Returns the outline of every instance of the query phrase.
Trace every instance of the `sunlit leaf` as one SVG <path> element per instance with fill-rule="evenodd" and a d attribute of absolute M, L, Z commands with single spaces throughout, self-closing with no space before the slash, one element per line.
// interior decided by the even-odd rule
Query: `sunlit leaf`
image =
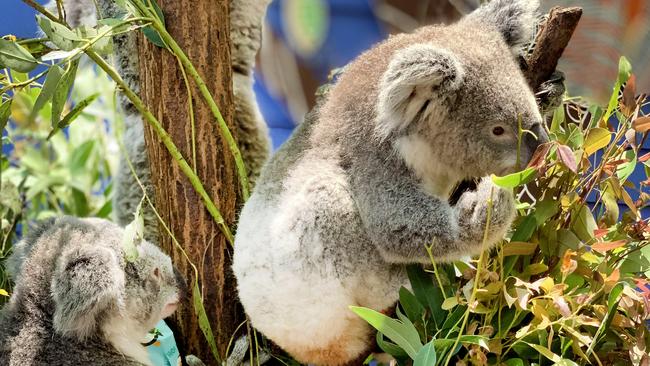
<path fill-rule="evenodd" d="M 566 145 L 558 144 L 557 147 L 557 152 L 559 160 L 570 170 L 575 173 L 577 173 L 577 165 L 574 154 L 570 148 Z"/>
<path fill-rule="evenodd" d="M 7 296 L 8 298 L 9 294 L 9 293 L 4 289 L 0 289 L 0 296 Z"/>
<path fill-rule="evenodd" d="M 621 157 L 625 159 L 625 162 L 617 166 L 616 173 L 617 176 L 622 183 L 629 178 L 629 176 L 633 173 L 636 166 L 636 152 L 633 150 L 626 150 Z"/>
<path fill-rule="evenodd" d="M 599 242 L 591 245 L 591 248 L 596 251 L 601 253 L 605 253 L 608 251 L 624 246 L 627 242 L 626 240 L 617 240 L 619 241 L 609 242 Z"/>
<path fill-rule="evenodd" d="M 644 116 L 642 117 L 636 118 L 632 123 L 632 127 L 635 131 L 643 133 L 647 132 L 650 128 L 650 116 Z"/>
<path fill-rule="evenodd" d="M 73 109 L 64 117 L 50 133 L 47 138 L 48 139 L 60 130 L 66 127 L 71 123 L 82 113 L 85 108 L 93 102 L 99 97 L 98 92 L 88 97 L 77 103 Z"/>
<path fill-rule="evenodd" d="M 585 140 L 584 147 L 585 152 L 588 156 L 605 147 L 610 143 L 611 139 L 611 133 L 607 130 L 603 128 L 592 128 L 588 133 Z"/>
<path fill-rule="evenodd" d="M 501 177 L 494 175 L 491 176 L 492 182 L 496 185 L 505 188 L 512 188 L 523 185 L 531 181 L 535 178 L 537 170 L 531 167 L 525 169 L 522 171 L 514 173 Z"/>

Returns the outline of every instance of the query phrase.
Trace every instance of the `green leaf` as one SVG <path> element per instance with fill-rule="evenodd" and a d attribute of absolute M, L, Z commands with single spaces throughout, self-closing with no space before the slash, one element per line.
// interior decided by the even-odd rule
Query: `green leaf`
<path fill-rule="evenodd" d="M 51 124 L 52 128 L 56 129 L 60 121 L 61 115 L 69 94 L 74 82 L 78 66 L 78 61 L 69 63 L 67 70 L 65 72 L 61 77 L 58 83 L 52 99 Z"/>
<path fill-rule="evenodd" d="M 576 363 L 568 359 L 562 358 L 562 359 L 555 363 L 554 366 L 580 366 Z"/>
<path fill-rule="evenodd" d="M 52 43 L 62 50 L 66 51 L 70 51 L 78 47 L 81 43 L 82 39 L 74 32 L 63 25 L 52 21 L 49 18 L 38 16 L 37 21 L 40 27 Z"/>
<path fill-rule="evenodd" d="M 411 359 L 415 359 L 417 352 L 422 346 L 418 332 L 412 324 L 406 324 L 371 309 L 360 307 L 350 306 L 350 309 L 376 329 L 394 342 L 404 350 L 408 354 Z"/>
<path fill-rule="evenodd" d="M 397 345 L 384 339 L 384 335 L 380 332 L 377 332 L 376 338 L 377 344 L 383 351 L 397 358 L 406 358 L 410 356 L 406 353 L 403 349 Z"/>
<path fill-rule="evenodd" d="M 399 299 L 400 304 L 406 313 L 409 318 L 413 321 L 420 320 L 424 312 L 424 307 L 410 291 L 404 287 L 401 287 L 399 291 Z"/>
<path fill-rule="evenodd" d="M 21 200 L 20 193 L 17 187 L 10 181 L 3 181 L 0 187 L 0 201 L 1 207 L 5 207 L 11 210 L 15 215 L 21 212 L 22 205 Z"/>
<path fill-rule="evenodd" d="M 572 228 L 574 233 L 584 242 L 589 242 L 593 237 L 594 230 L 598 228 L 595 220 L 588 206 L 586 205 L 581 205 L 577 213 L 574 212 L 574 220 Z"/>
<path fill-rule="evenodd" d="M 525 366 L 525 365 L 522 359 L 518 358 L 513 358 L 502 362 L 506 366 Z"/>
<path fill-rule="evenodd" d="M 5 127 L 11 114 L 11 106 L 13 99 L 9 99 L 0 104 L 0 134 Z"/>
<path fill-rule="evenodd" d="M 122 240 L 122 245 L 125 257 L 128 262 L 133 262 L 138 259 L 139 254 L 137 247 L 144 237 L 144 221 L 142 213 L 142 205 L 144 201 L 144 196 L 136 208 L 134 220 L 129 223 L 124 229 L 124 232 Z"/>
<path fill-rule="evenodd" d="M 535 344 L 526 342 L 527 344 L 538 352 L 545 357 L 554 362 L 558 362 L 561 361 L 561 357 L 557 355 L 547 348 L 538 344 Z"/>
<path fill-rule="evenodd" d="M 37 60 L 23 47 L 17 43 L 0 38 L 0 68 L 8 68 L 22 73 L 26 73 L 34 69 L 38 64 Z"/>
<path fill-rule="evenodd" d="M 622 185 L 626 181 L 629 176 L 633 173 L 636 166 L 637 160 L 636 152 L 633 150 L 627 150 L 622 154 L 621 158 L 626 160 L 627 162 L 621 164 L 617 166 L 617 170 L 616 173 Z"/>
<path fill-rule="evenodd" d="M 550 132 L 553 133 L 557 133 L 560 129 L 560 127 L 562 123 L 565 119 L 565 115 L 564 106 L 562 105 L 555 109 L 552 120 L 550 128 Z"/>
<path fill-rule="evenodd" d="M 459 345 L 465 343 L 477 345 L 485 349 L 485 350 L 489 350 L 486 337 L 473 335 L 462 335 L 459 340 Z M 452 338 L 442 339 L 434 339 L 433 342 L 436 349 L 437 353 L 442 354 L 448 349 L 452 347 L 456 341 L 456 337 Z M 458 350 L 458 349 L 451 351 L 455 354 Z"/>
<path fill-rule="evenodd" d="M 202 299 L 200 291 L 198 286 L 198 282 L 194 281 L 192 293 L 192 298 L 194 307 L 194 311 L 198 318 L 199 327 L 203 333 L 205 338 L 214 357 L 218 361 L 219 365 L 221 362 L 221 358 L 219 354 L 214 336 Z"/>
<path fill-rule="evenodd" d="M 415 296 L 421 304 L 426 304 L 430 311 L 433 319 L 438 329 L 442 326 L 447 316 L 448 312 L 442 309 L 442 303 L 444 300 L 444 295 L 439 287 L 435 286 L 430 276 L 424 271 L 420 265 L 409 265 L 407 268 L 407 273 Z"/>
<path fill-rule="evenodd" d="M 601 128 L 592 128 L 588 133 L 585 140 L 584 147 L 585 153 L 589 156 L 601 149 L 605 147 L 610 143 L 611 139 L 611 133 L 607 129 Z"/>
<path fill-rule="evenodd" d="M 531 181 L 535 178 L 537 170 L 531 167 L 525 169 L 522 171 L 514 173 L 501 177 L 494 175 L 491 176 L 493 183 L 498 186 L 505 188 L 512 188 L 520 186 L 525 184 Z"/>
<path fill-rule="evenodd" d="M 585 354 L 590 355 L 599 341 L 599 339 L 605 330 L 609 328 L 613 319 L 613 318 L 617 311 L 618 305 L 621 299 L 620 295 L 621 295 L 626 285 L 627 284 L 623 282 L 619 282 L 613 287 L 608 296 L 608 311 L 601 323 L 593 338 L 593 340 Z"/>
<path fill-rule="evenodd" d="M 433 341 L 431 341 L 421 348 L 418 352 L 415 358 L 413 366 L 435 366 L 437 361 L 437 356 Z"/>
<path fill-rule="evenodd" d="M 166 48 L 166 46 L 160 35 L 158 33 L 152 26 L 148 26 L 143 29 L 143 33 L 148 40 L 157 46 L 162 48 Z M 149 1 L 155 12 L 163 27 L 165 26 L 165 20 L 164 15 L 162 11 L 155 0 L 151 0 Z"/>
<path fill-rule="evenodd" d="M 69 158 L 68 163 L 72 176 L 82 175 L 86 171 L 86 167 L 89 157 L 93 150 L 95 146 L 95 140 L 88 140 L 74 149 L 74 150 Z"/>
<path fill-rule="evenodd" d="M 622 84 L 626 83 L 630 77 L 632 72 L 632 67 L 630 63 L 627 59 L 626 57 L 622 56 L 619 60 L 618 78 L 618 82 Z"/>
<path fill-rule="evenodd" d="M 48 140 L 55 134 L 62 129 L 66 127 L 72 123 L 82 112 L 85 108 L 97 99 L 100 94 L 96 93 L 84 99 L 75 105 L 75 106 L 57 125 L 50 133 L 47 138 Z"/>
<path fill-rule="evenodd" d="M 44 106 L 54 95 L 58 84 L 61 78 L 65 73 L 63 69 L 57 65 L 52 65 L 49 69 L 46 76 L 45 81 L 37 98 L 33 106 L 29 119 L 33 121 L 38 113 Z"/>

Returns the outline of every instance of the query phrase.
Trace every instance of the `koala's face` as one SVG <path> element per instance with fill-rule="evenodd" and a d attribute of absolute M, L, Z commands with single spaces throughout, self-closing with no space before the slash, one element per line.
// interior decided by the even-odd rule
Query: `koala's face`
<path fill-rule="evenodd" d="M 147 331 L 153 328 L 158 321 L 171 315 L 177 308 L 181 291 L 183 291 L 185 285 L 183 280 L 176 273 L 172 265 L 170 258 L 163 253 L 154 245 L 145 241 L 138 246 L 139 257 L 133 262 L 126 262 L 124 270 L 125 276 L 125 297 L 124 301 L 127 318 L 137 321 Z"/>
<path fill-rule="evenodd" d="M 517 53 L 523 40 L 528 38 L 534 23 L 533 16 L 536 0 L 495 0 L 482 7 L 459 23 L 449 27 L 426 27 L 413 34 L 399 38 L 386 48 L 392 48 L 387 68 L 382 76 L 378 90 L 376 133 L 380 138 L 391 140 L 408 165 L 426 180 L 451 185 L 465 178 L 509 173 L 526 166 L 538 146 L 548 140 L 534 96 L 523 75 L 513 54 Z"/>

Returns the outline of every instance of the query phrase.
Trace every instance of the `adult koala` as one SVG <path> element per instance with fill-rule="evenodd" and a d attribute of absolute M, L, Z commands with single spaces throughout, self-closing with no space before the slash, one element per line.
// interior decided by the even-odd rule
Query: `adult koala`
<path fill-rule="evenodd" d="M 159 320 L 171 315 L 177 306 L 184 281 L 176 276 L 170 258 L 149 242 L 143 241 L 137 246 L 138 258 L 132 262 L 126 261 L 123 249 L 123 230 L 115 224 L 99 219 L 79 219 L 71 217 L 62 217 L 43 222 L 14 247 L 9 268 L 15 281 L 14 293 L 0 313 L 0 365 L 95 365 L 99 366 L 118 365 L 151 365 L 147 352 L 140 343 Z"/>
<path fill-rule="evenodd" d="M 267 129 L 256 102 L 252 87 L 255 58 L 261 43 L 263 18 L 270 0 L 230 0 L 230 24 L 232 71 L 235 114 L 234 123 L 242 156 L 248 171 L 249 181 L 253 184 L 270 153 L 270 143 Z M 147 190 L 148 197 L 155 200 L 146 150 L 142 118 L 133 104 L 124 96 L 120 94 L 120 104 L 125 115 L 125 127 L 124 139 L 126 152 L 133 165 L 135 172 Z M 142 197 L 142 192 L 126 161 L 127 156 L 122 156 L 115 181 L 114 210 L 116 221 L 123 226 L 129 224 Z M 116 4 L 116 0 L 63 0 L 67 22 L 73 26 L 86 25 L 95 26 L 97 19 L 97 9 L 103 18 L 123 16 L 123 10 Z M 116 68 L 129 87 L 135 91 L 139 92 L 139 70 L 135 34 L 131 33 L 114 36 Z M 158 233 L 157 219 L 148 205 L 142 208 L 145 224 L 145 238 L 157 243 Z M 49 5 L 50 9 L 56 10 L 56 3 L 54 0 Z"/>
<path fill-rule="evenodd" d="M 253 194 L 242 211 L 235 241 L 233 270 L 237 278 L 241 302 L 255 327 L 301 362 L 320 365 L 343 365 L 364 353 L 371 341 L 371 328 L 348 309 L 351 304 L 381 310 L 394 306 L 400 286 L 409 284 L 403 266 L 408 263 L 430 263 L 425 246 L 432 245 L 433 256 L 440 262 L 474 254 L 497 243 L 509 228 L 515 214 L 512 193 L 492 185 L 490 178 L 483 178 L 475 191 L 464 193 L 453 207 L 447 201 L 452 190 L 462 179 L 514 172 L 517 166 L 518 122 L 536 135 L 526 134 L 521 144 L 520 160 L 524 165 L 547 136 L 534 96 L 515 61 L 522 44 L 531 38 L 538 2 L 531 0 L 493 0 L 451 26 L 426 26 L 413 33 L 394 36 L 358 57 L 346 69 L 321 103 L 263 169 Z M 490 197 L 493 203 L 487 242 L 483 243 Z"/>

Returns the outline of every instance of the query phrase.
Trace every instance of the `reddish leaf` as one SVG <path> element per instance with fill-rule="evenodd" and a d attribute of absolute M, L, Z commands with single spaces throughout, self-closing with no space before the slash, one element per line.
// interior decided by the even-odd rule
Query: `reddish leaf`
<path fill-rule="evenodd" d="M 601 242 L 591 245 L 592 250 L 594 250 L 601 253 L 606 253 L 607 251 L 615 249 L 623 246 L 628 242 L 625 240 L 617 240 L 619 241 L 609 242 Z"/>
<path fill-rule="evenodd" d="M 557 151 L 559 160 L 569 169 L 573 172 L 577 174 L 577 166 L 576 162 L 575 157 L 571 149 L 567 145 L 557 144 Z"/>
<path fill-rule="evenodd" d="M 639 162 L 644 162 L 650 159 L 650 153 L 647 153 L 645 154 L 638 159 Z"/>
<path fill-rule="evenodd" d="M 603 237 L 608 233 L 608 229 L 595 229 L 593 233 L 595 238 L 598 239 L 602 238 Z"/>
<path fill-rule="evenodd" d="M 623 90 L 623 94 L 622 103 L 625 108 L 625 113 L 629 115 L 636 107 L 636 102 L 635 98 L 636 90 L 635 75 L 631 75 L 626 84 Z"/>
<path fill-rule="evenodd" d="M 645 116 L 635 119 L 632 123 L 632 128 L 637 131 L 643 133 L 647 132 L 650 128 L 650 116 Z"/>
<path fill-rule="evenodd" d="M 544 165 L 545 159 L 551 147 L 551 143 L 545 143 L 540 145 L 539 145 L 531 158 L 529 163 L 527 167 L 532 167 L 538 169 Z"/>

